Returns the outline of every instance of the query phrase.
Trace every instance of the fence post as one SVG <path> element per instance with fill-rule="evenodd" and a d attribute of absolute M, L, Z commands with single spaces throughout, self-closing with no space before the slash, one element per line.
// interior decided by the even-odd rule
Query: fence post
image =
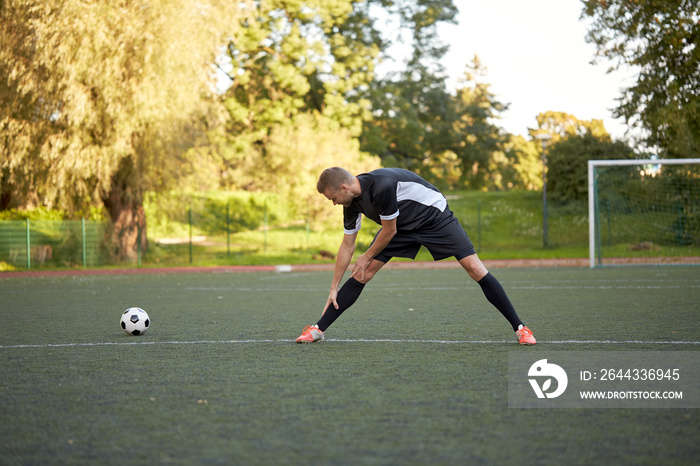
<path fill-rule="evenodd" d="M 82 234 L 82 261 L 84 269 L 87 265 L 87 261 L 86 258 L 87 254 L 86 249 L 87 248 L 86 241 L 86 223 L 85 218 L 81 218 Z"/>
<path fill-rule="evenodd" d="M 30 228 L 30 221 L 28 217 L 26 220 L 26 257 L 27 269 L 31 269 L 31 251 Z"/>
<path fill-rule="evenodd" d="M 481 252 L 481 201 L 480 199 L 477 203 L 478 216 L 477 221 L 478 242 L 477 243 L 477 252 Z"/>
<path fill-rule="evenodd" d="M 190 204 L 188 217 L 189 227 L 189 263 L 192 264 L 193 262 L 193 252 L 192 231 L 192 207 Z"/>
<path fill-rule="evenodd" d="M 141 219 L 137 220 L 137 267 L 141 267 L 141 257 L 142 253 L 141 242 L 141 238 L 142 230 L 140 224 L 140 220 Z"/>
<path fill-rule="evenodd" d="M 226 222 L 227 244 L 227 256 L 230 256 L 230 212 L 229 214 L 230 201 L 228 201 L 226 207 Z"/>
<path fill-rule="evenodd" d="M 680 200 L 678 200 L 677 203 L 678 210 L 677 219 L 676 235 L 675 236 L 676 241 L 676 245 L 683 246 L 685 241 L 684 238 L 684 232 L 685 226 L 683 220 L 683 207 Z"/>
<path fill-rule="evenodd" d="M 268 205 L 267 200 L 266 198 L 264 209 L 264 251 L 265 255 L 267 253 L 268 235 Z"/>
<path fill-rule="evenodd" d="M 606 211 L 607 225 L 607 243 L 608 247 L 611 247 L 611 237 L 612 239 L 611 230 L 611 218 L 609 200 L 605 198 L 604 203 Z"/>

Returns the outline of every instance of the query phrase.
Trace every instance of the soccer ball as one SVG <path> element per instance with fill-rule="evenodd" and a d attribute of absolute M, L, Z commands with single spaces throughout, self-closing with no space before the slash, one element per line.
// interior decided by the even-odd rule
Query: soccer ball
<path fill-rule="evenodd" d="M 138 335 L 142 335 L 149 329 L 150 321 L 148 314 L 142 309 L 137 307 L 133 307 L 126 310 L 122 313 L 120 323 L 122 328 L 127 334 L 136 336 Z"/>

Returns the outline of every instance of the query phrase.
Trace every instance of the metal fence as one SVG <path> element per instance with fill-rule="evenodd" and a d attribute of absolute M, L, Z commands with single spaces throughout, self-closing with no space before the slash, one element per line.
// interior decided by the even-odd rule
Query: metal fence
<path fill-rule="evenodd" d="M 137 256 L 121 261 L 112 237 L 112 225 L 109 221 L 86 220 L 0 220 L 0 269 L 85 268 L 115 265 L 140 267 L 142 257 L 146 266 L 228 265 L 245 264 L 301 263 L 332 260 L 342 238 L 341 211 L 335 208 L 332 219 L 314 218 L 308 213 L 290 213 L 283 203 L 273 198 L 257 199 L 249 196 L 237 198 L 175 200 L 146 209 L 148 224 L 147 229 L 148 245 L 146 250 L 133 251 Z M 538 212 L 540 199 L 538 193 L 494 193 L 485 198 L 481 193 L 462 193 L 450 196 L 450 206 L 470 236 L 478 252 L 483 249 L 492 258 L 522 257 L 523 250 L 530 254 L 540 254 L 542 246 L 542 222 Z M 585 204 L 558 206 L 555 202 L 550 209 L 550 248 L 567 247 L 570 253 L 578 248 L 585 252 L 587 245 Z M 366 220 L 358 238 L 358 251 L 368 248 L 378 226 Z"/>
<path fill-rule="evenodd" d="M 156 264 L 182 265 L 205 262 L 238 260 L 251 255 L 262 255 L 271 258 L 283 249 L 288 256 L 305 253 L 310 244 L 310 234 L 308 218 L 282 222 L 264 206 L 242 221 L 224 205 L 224 209 L 203 209 L 195 210 L 190 207 L 182 214 L 166 217 L 171 228 L 165 235 L 155 227 L 149 230 L 148 251 L 141 251 L 139 240 L 134 265 L 141 266 L 142 257 Z M 13 269 L 25 270 L 106 266 L 125 263 L 119 260 L 112 242 L 110 221 L 78 220 L 16 220 L 0 221 L 0 270 Z M 245 235 L 242 239 L 234 240 L 233 235 Z"/>
<path fill-rule="evenodd" d="M 17 268 L 31 269 L 44 266 L 57 267 L 85 267 L 105 265 L 109 263 L 109 251 L 107 251 L 105 238 L 108 232 L 109 223 L 101 221 L 79 220 L 58 220 L 26 220 L 0 222 L 0 261 Z"/>

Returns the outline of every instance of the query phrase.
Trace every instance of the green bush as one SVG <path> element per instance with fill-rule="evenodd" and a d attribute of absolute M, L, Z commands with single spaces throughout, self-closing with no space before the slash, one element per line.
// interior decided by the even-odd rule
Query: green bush
<path fill-rule="evenodd" d="M 208 198 L 204 200 L 203 206 L 203 210 L 200 214 L 200 224 L 203 231 L 208 234 L 216 234 L 229 231 L 233 233 L 245 230 L 254 230 L 258 228 L 263 224 L 266 206 L 257 199 L 251 196 L 247 200 L 243 199 L 238 196 L 232 196 L 231 198 L 223 199 Z"/>
<path fill-rule="evenodd" d="M 0 221 L 7 220 L 62 220 L 66 218 L 65 212 L 58 210 L 53 210 L 43 207 L 38 208 L 25 210 L 15 209 L 0 211 Z"/>
<path fill-rule="evenodd" d="M 189 237 L 191 221 L 193 235 L 215 235 L 227 232 L 227 221 L 229 233 L 260 229 L 266 220 L 270 224 L 281 224 L 291 222 L 288 205 L 276 195 L 268 193 L 254 193 L 242 191 L 217 191 L 200 193 L 147 193 L 144 200 L 148 229 L 148 236 L 152 238 Z"/>

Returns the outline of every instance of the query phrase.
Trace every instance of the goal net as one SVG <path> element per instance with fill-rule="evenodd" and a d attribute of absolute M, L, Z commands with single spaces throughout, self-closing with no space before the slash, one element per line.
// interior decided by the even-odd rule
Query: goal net
<path fill-rule="evenodd" d="M 589 240 L 590 266 L 653 264 L 700 264 L 700 159 L 649 159 L 645 160 L 593 160 L 588 162 Z"/>

